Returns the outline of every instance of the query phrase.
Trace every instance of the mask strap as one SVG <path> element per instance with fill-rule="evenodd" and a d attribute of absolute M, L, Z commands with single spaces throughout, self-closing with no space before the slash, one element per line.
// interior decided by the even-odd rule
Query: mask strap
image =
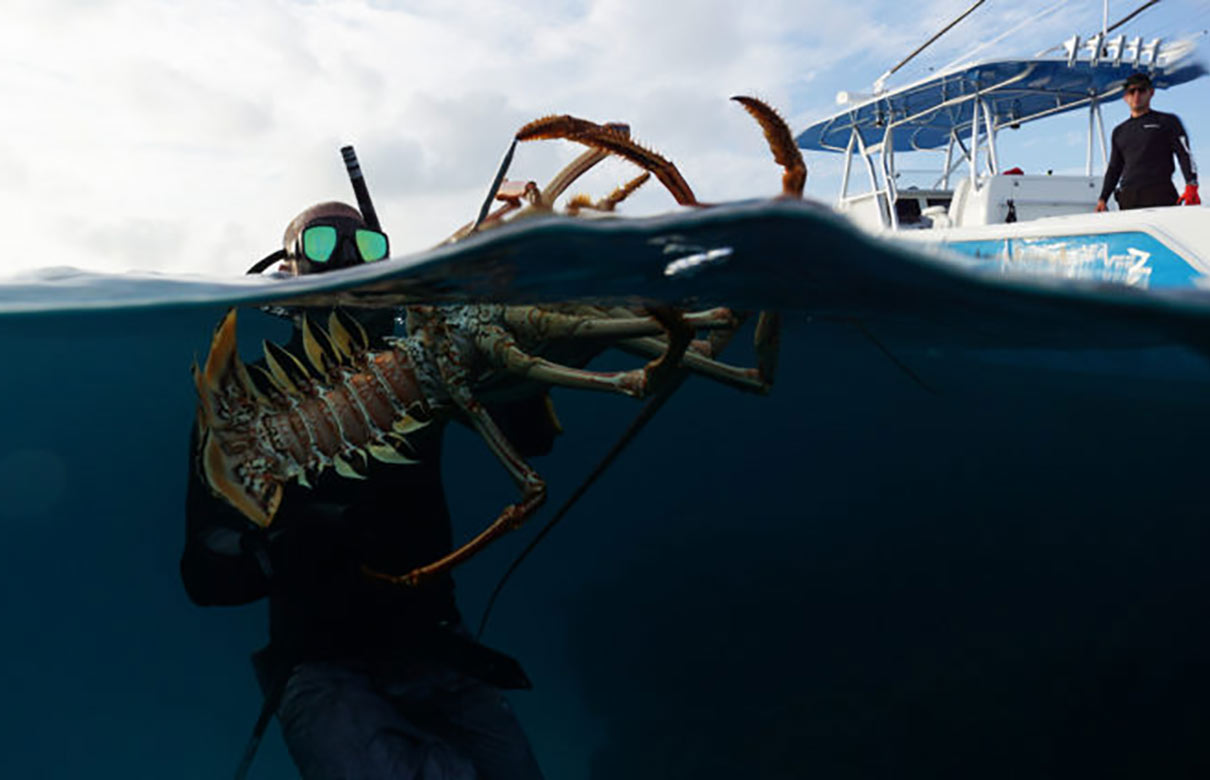
<path fill-rule="evenodd" d="M 256 263 L 246 271 L 246 275 L 258 274 L 262 272 L 267 268 L 274 263 L 285 259 L 287 254 L 284 249 L 279 249 Z"/>

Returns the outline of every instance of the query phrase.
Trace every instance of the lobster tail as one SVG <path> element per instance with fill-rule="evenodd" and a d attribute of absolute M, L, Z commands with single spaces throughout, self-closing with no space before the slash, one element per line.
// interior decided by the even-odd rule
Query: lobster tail
<path fill-rule="evenodd" d="M 217 327 L 205 365 L 193 370 L 198 396 L 198 469 L 210 489 L 262 528 L 270 525 L 279 507 L 286 483 L 294 481 L 307 488 L 328 467 L 345 478 L 362 479 L 369 474 L 371 459 L 392 464 L 415 463 L 407 436 L 429 424 L 428 410 L 406 353 L 390 349 L 372 353 L 367 332 L 355 318 L 337 309 L 330 315 L 327 331 L 305 318 L 302 323 L 303 358 L 267 340 L 263 345 L 264 363 L 245 367 L 236 350 L 236 314 L 232 309 Z"/>
<path fill-rule="evenodd" d="M 233 308 L 224 318 L 216 330 L 205 366 L 200 369 L 194 364 L 194 378 L 199 398 L 198 417 L 199 441 L 198 467 L 206 484 L 253 522 L 264 528 L 271 523 L 281 501 L 283 491 L 281 481 L 273 474 L 278 464 L 259 447 L 252 423 L 258 409 L 268 402 L 254 384 L 236 350 L 236 314 Z"/>

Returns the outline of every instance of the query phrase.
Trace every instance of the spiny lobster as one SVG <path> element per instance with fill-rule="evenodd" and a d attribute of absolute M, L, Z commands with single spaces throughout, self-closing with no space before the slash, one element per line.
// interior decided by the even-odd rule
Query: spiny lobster
<path fill-rule="evenodd" d="M 715 359 L 743 319 L 725 308 L 690 313 L 663 307 L 640 309 L 573 304 L 533 306 L 491 304 L 407 305 L 408 336 L 388 339 L 386 349 L 372 350 L 367 334 L 355 318 L 338 309 L 331 312 L 326 330 L 304 317 L 301 325 L 306 362 L 272 343 L 265 342 L 265 367 L 244 365 L 236 350 L 236 313 L 232 309 L 217 327 L 204 368 L 193 367 L 199 402 L 199 469 L 210 488 L 260 527 L 271 525 L 282 499 L 284 483 L 295 480 L 305 485 L 329 466 L 343 476 L 358 478 L 368 456 L 392 463 L 409 463 L 407 435 L 437 419 L 462 415 L 479 432 L 522 490 L 520 500 L 506 507 L 488 528 L 447 556 L 403 574 L 366 572 L 393 583 L 412 585 L 463 562 L 505 532 L 521 525 L 546 499 L 545 481 L 518 455 L 475 394 L 477 390 L 504 378 L 645 397 L 687 369 L 753 393 L 771 389 L 777 353 L 778 317 L 762 311 L 755 331 L 757 368 L 732 367 Z M 543 194 L 531 186 L 530 210 L 547 210 L 567 185 L 608 153 L 624 157 L 654 174 L 683 205 L 701 206 L 671 161 L 632 142 L 625 130 L 561 115 L 529 123 L 516 138 L 564 138 L 589 146 L 589 151 L 559 173 Z M 784 166 L 783 196 L 800 197 L 806 169 L 786 127 L 773 110 L 752 98 L 737 98 L 760 122 L 778 161 Z M 559 341 L 583 342 L 589 355 L 613 345 L 652 358 L 639 369 L 612 372 L 591 371 L 559 364 L 541 356 Z M 505 207 L 482 224 L 492 226 L 521 204 L 507 201 Z M 698 329 L 713 331 L 709 339 L 694 339 Z"/>

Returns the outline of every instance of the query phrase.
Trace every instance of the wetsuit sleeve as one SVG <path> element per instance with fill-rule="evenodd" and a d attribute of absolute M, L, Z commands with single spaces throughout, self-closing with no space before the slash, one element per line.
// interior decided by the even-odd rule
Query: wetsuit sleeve
<path fill-rule="evenodd" d="M 1111 137 L 1111 153 L 1099 199 L 1107 202 L 1118 183 L 1124 166 L 1124 159 L 1120 148 L 1118 128 L 1115 128 Z"/>
<path fill-rule="evenodd" d="M 1173 151 L 1179 164 L 1186 184 L 1197 186 L 1197 168 L 1192 156 L 1187 134 L 1179 118 L 1174 117 L 1176 131 Z"/>
<path fill-rule="evenodd" d="M 186 541 L 180 564 L 181 580 L 190 599 L 200 606 L 245 604 L 267 595 L 271 573 L 265 533 L 212 493 L 202 482 L 195 467 L 196 430 L 190 441 L 189 474 L 186 499 Z"/>

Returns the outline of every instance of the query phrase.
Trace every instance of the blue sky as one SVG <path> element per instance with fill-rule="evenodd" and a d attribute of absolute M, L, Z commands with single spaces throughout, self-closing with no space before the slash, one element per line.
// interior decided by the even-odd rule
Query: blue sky
<path fill-rule="evenodd" d="M 702 200 L 718 201 L 774 194 L 780 179 L 756 126 L 728 97 L 736 93 L 760 96 L 779 108 L 795 130 L 834 111 L 837 90 L 867 91 L 879 75 L 971 4 L 969 0 L 914 2 L 879 0 L 727 0 L 482 2 L 290 0 L 7 0 L 0 35 L 0 99 L 5 107 L 5 132 L 0 135 L 0 214 L 11 242 L 2 274 L 57 265 L 106 271 L 236 274 L 278 246 L 283 228 L 294 214 L 318 200 L 352 199 L 337 149 L 354 142 L 396 253 L 418 251 L 437 242 L 474 214 L 513 132 L 528 120 L 554 112 L 629 122 L 636 137 L 676 161 Z M 1053 11 L 978 56 L 1028 54 L 1101 25 L 1100 0 L 990 0 L 888 83 L 890 87 L 911 82 L 1053 6 Z M 1084 161 L 1083 119 L 1072 114 L 1001 140 L 1000 161 L 1032 170 L 1080 170 Z M 1210 28 L 1210 1 L 1163 0 L 1123 31 L 1148 37 L 1186 35 Z M 1155 106 L 1183 116 L 1197 156 L 1210 158 L 1210 78 L 1158 95 Z M 570 144 L 548 142 L 521 147 L 512 175 L 543 182 L 579 151 Z M 808 194 L 831 202 L 838 186 L 839 157 L 809 154 Z M 625 162 L 610 162 L 579 188 L 598 196 L 635 173 Z M 667 194 L 650 184 L 625 206 L 629 214 L 651 214 L 676 208 Z M 1113 1 L 1109 18 L 1122 17 L 1142 2 Z M 1111 126 L 1127 113 L 1117 104 L 1105 113 Z"/>

